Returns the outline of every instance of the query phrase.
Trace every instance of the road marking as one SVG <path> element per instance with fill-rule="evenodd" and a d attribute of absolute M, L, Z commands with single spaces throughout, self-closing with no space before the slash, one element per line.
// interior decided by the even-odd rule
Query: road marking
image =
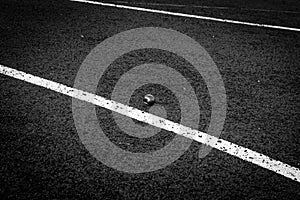
<path fill-rule="evenodd" d="M 197 5 L 193 5 L 175 4 L 171 4 L 165 3 L 167 4 L 161 3 L 153 3 L 137 2 L 119 1 L 114 1 L 110 3 L 126 4 L 129 5 L 127 4 L 150 6 L 158 6 L 177 7 L 182 7 L 208 9 L 228 10 L 237 10 L 246 11 L 263 12 L 267 12 L 284 13 L 299 14 L 300 12 L 295 11 L 283 10 L 276 10 L 255 8 L 251 9 L 245 8 L 240 8 L 221 6 L 213 6 Z"/>
<path fill-rule="evenodd" d="M 109 3 L 97 2 L 86 0 L 69 0 L 71 1 L 85 3 L 97 5 L 112 7 L 127 9 L 141 11 L 155 13 L 164 14 L 168 15 L 185 17 L 213 21 L 228 23 L 234 24 L 238 24 L 251 26 L 268 28 L 284 30 L 295 31 L 300 32 L 300 28 L 296 28 L 280 26 L 271 25 L 254 23 L 248 22 L 236 21 L 238 20 L 223 19 L 211 17 L 202 16 L 198 15 L 187 14 L 175 12 L 171 12 L 167 11 L 150 9 L 146 8 L 136 7 L 130 6 L 120 5 Z"/>
<path fill-rule="evenodd" d="M 269 157 L 241 146 L 235 144 L 222 139 L 218 139 L 217 137 L 211 136 L 205 133 L 173 122 L 146 112 L 137 109 L 105 98 L 58 83 L 42 78 L 20 71 L 4 66 L 0 64 L 0 73 L 35 85 L 40 86 L 71 97 L 94 104 L 126 116 L 172 132 L 194 140 L 201 143 L 208 145 L 221 151 L 237 157 L 244 160 L 284 176 L 300 183 L 300 169 L 291 166 L 280 161 L 275 160 Z"/>

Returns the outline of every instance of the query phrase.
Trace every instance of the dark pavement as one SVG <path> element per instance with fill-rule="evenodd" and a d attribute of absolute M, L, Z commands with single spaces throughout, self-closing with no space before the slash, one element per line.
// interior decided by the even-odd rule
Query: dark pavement
<path fill-rule="evenodd" d="M 300 42 L 300 32 L 295 32 L 228 24 L 149 13 L 98 6 L 65 1 L 19 1 L 13 0 L 0 2 L 0 63 L 7 66 L 44 78 L 73 87 L 76 74 L 82 62 L 93 48 L 107 38 L 123 31 L 139 27 L 154 26 L 173 29 L 188 35 L 201 44 L 209 53 L 218 67 L 225 85 L 228 105 L 227 117 L 221 138 L 256 151 L 296 167 L 300 168 L 299 106 Z M 0 183 L 0 199 L 300 199 L 300 184 L 275 173 L 214 149 L 204 159 L 198 159 L 197 154 L 200 144 L 193 142 L 189 150 L 178 160 L 164 169 L 144 174 L 129 174 L 117 171 L 104 165 L 92 157 L 81 142 L 77 134 L 72 115 L 72 99 L 64 95 L 5 76 L 0 74 Z M 203 100 L 200 130 L 205 131 L 209 122 L 210 113 L 209 96 L 204 82 L 200 77 L 191 75 L 188 64 L 173 56 L 149 50 L 143 52 L 127 55 L 119 63 L 138 64 L 140 60 L 147 61 L 152 58 L 161 61 L 180 63 L 188 70 L 182 74 L 197 85 L 197 97 Z M 221 10 L 214 12 L 210 10 L 186 10 L 196 14 L 205 14 L 217 17 L 231 17 L 235 19 L 295 27 L 300 27 L 300 13 L 283 14 L 265 13 L 245 11 L 236 12 Z M 290 9 L 293 4 L 277 5 L 268 3 L 272 9 Z M 102 87 L 106 89 L 111 86 L 108 80 Z M 177 112 L 173 112 L 174 119 L 178 120 Z M 255 7 L 252 2 L 248 4 L 249 9 Z M 175 100 L 169 103 L 177 105 Z"/>

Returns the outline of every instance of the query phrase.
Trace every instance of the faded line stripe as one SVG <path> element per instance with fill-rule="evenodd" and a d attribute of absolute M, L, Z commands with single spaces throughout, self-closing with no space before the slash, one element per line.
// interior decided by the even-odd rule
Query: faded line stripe
<path fill-rule="evenodd" d="M 263 12 L 267 12 L 284 13 L 299 14 L 300 12 L 287 10 L 278 10 L 266 9 L 254 8 L 250 9 L 246 8 L 240 8 L 221 6 L 216 6 L 198 5 L 191 5 L 175 4 L 171 4 L 165 3 L 167 4 L 161 3 L 157 3 L 141 2 L 137 2 L 119 1 L 113 1 L 112 3 L 124 4 L 131 5 L 153 6 L 158 6 L 177 7 L 182 7 L 180 8 L 187 7 L 193 8 L 208 9 L 227 10 L 237 10 L 244 11 Z"/>
<path fill-rule="evenodd" d="M 249 22 L 245 22 L 227 19 L 223 19 L 211 17 L 207 17 L 198 15 L 187 14 L 167 11 L 150 9 L 130 6 L 120 5 L 109 3 L 96 2 L 87 0 L 69 0 L 71 1 L 85 3 L 97 5 L 113 7 L 127 9 L 141 11 L 155 13 L 170 15 L 177 16 L 206 20 L 221 22 L 234 24 L 238 24 L 251 26 L 268 28 L 285 30 L 294 31 L 300 32 L 300 28 L 296 28 L 280 26 L 263 24 L 253 23 Z"/>
<path fill-rule="evenodd" d="M 0 64 L 0 73 L 35 85 L 40 86 L 65 95 L 84 101 L 94 104 L 126 116 L 175 133 L 194 140 L 201 143 L 205 144 L 224 152 L 264 168 L 282 175 L 295 181 L 300 182 L 300 169 L 291 166 L 280 161 L 275 160 L 269 157 L 259 153 L 227 141 L 213 136 L 211 136 L 206 133 L 196 130 L 190 128 L 154 115 L 120 103 L 86 92 L 73 88 L 45 79 L 7 67 Z"/>

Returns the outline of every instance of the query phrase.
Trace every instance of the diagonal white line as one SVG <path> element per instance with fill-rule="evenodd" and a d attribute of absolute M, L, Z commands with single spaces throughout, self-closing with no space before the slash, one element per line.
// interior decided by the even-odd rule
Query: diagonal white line
<path fill-rule="evenodd" d="M 177 16 L 206 20 L 221 22 L 229 23 L 234 24 L 238 24 L 251 26 L 268 28 L 285 30 L 294 31 L 300 32 L 300 28 L 296 28 L 280 26 L 263 24 L 247 22 L 237 21 L 238 20 L 223 19 L 211 17 L 202 16 L 198 15 L 186 14 L 182 13 L 159 10 L 145 8 L 137 7 L 130 6 L 120 5 L 109 3 L 98 2 L 86 0 L 69 0 L 71 1 L 85 3 L 97 5 L 112 7 L 127 9 L 141 11 L 155 13 L 170 15 Z"/>
<path fill-rule="evenodd" d="M 300 13 L 300 12 L 295 11 L 283 10 L 262 9 L 258 8 L 249 9 L 245 8 L 240 8 L 221 6 L 214 6 L 200 5 L 196 5 L 190 4 L 192 5 L 186 4 L 188 5 L 181 4 L 177 4 L 159 3 L 139 2 L 118 1 L 112 1 L 111 3 L 125 4 L 130 5 L 134 5 L 153 6 L 158 6 L 177 7 L 189 7 L 194 8 L 209 9 L 228 10 L 236 10 L 238 9 L 244 11 L 264 12 L 286 13 L 296 14 Z"/>
<path fill-rule="evenodd" d="M 0 64 L 0 73 L 35 85 L 40 86 L 71 97 L 94 104 L 129 117 L 175 133 L 194 140 L 201 143 L 205 144 L 224 152 L 237 157 L 241 159 L 255 164 L 266 169 L 273 171 L 295 181 L 300 182 L 300 169 L 291 166 L 280 161 L 275 160 L 269 157 L 259 153 L 227 141 L 213 136 L 211 136 L 206 133 L 196 130 L 190 128 L 154 115 L 120 103 L 83 91 L 73 88 L 42 78 L 20 71 L 4 66 Z"/>

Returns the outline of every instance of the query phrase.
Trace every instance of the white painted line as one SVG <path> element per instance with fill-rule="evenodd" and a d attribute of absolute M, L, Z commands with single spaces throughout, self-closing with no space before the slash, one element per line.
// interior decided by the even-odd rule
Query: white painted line
<path fill-rule="evenodd" d="M 196 5 L 191 5 L 175 4 L 171 4 L 165 3 L 167 4 L 161 3 L 153 3 L 137 2 L 119 1 L 114 1 L 110 3 L 112 3 L 136 5 L 151 6 L 158 6 L 177 7 L 182 7 L 180 8 L 187 7 L 194 8 L 209 9 L 228 10 L 238 10 L 247 11 L 262 12 L 266 12 L 285 13 L 289 13 L 296 14 L 300 13 L 300 12 L 295 11 L 283 10 L 277 10 L 253 8 L 253 9 L 229 7 L 219 6 L 214 6 Z"/>
<path fill-rule="evenodd" d="M 222 19 L 218 18 L 201 16 L 197 15 L 188 14 L 159 10 L 150 9 L 130 6 L 120 5 L 109 3 L 96 2 L 87 0 L 69 0 L 71 1 L 85 3 L 97 5 L 112 7 L 127 9 L 141 11 L 155 13 L 170 15 L 177 16 L 206 20 L 221 22 L 234 24 L 238 24 L 251 26 L 268 28 L 285 30 L 294 31 L 300 32 L 300 28 L 296 28 L 280 26 L 271 25 L 254 23 L 249 22 L 245 22 L 227 19 Z"/>
<path fill-rule="evenodd" d="M 295 181 L 300 182 L 300 169 L 291 166 L 280 161 L 277 161 L 269 157 L 259 153 L 227 141 L 225 140 L 216 138 L 205 133 L 173 122 L 146 112 L 137 109 L 96 95 L 73 88 L 45 79 L 29 74 L 4 66 L 0 64 L 0 73 L 26 82 L 34 84 L 74 98 L 94 104 L 129 117 L 175 133 L 186 137 L 207 145 L 251 163 L 253 163 L 259 166 L 282 175 Z"/>

